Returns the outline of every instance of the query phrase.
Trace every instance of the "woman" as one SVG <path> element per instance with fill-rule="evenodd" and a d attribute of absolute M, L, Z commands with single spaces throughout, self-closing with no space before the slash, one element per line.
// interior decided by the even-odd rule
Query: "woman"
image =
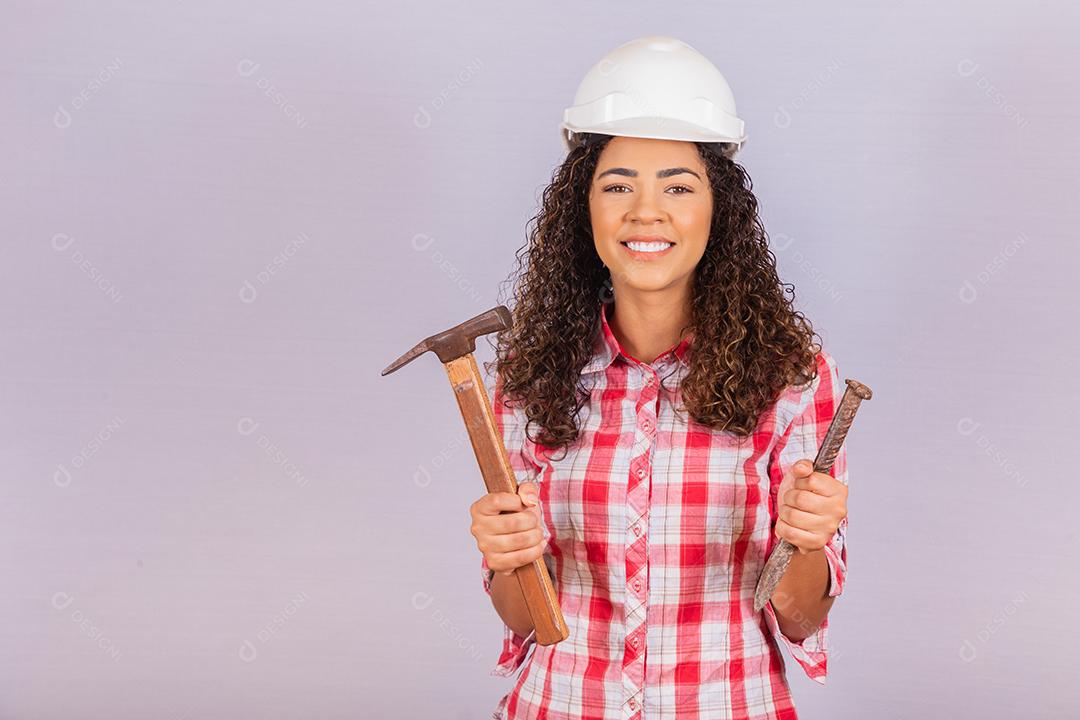
<path fill-rule="evenodd" d="M 643 38 L 608 55 L 605 83 L 621 68 L 636 82 L 648 110 L 593 122 L 603 133 L 567 123 L 569 152 L 548 188 L 519 271 L 513 327 L 498 335 L 493 408 L 519 484 L 517 493 L 488 493 L 471 505 L 472 532 L 483 555 L 484 587 L 505 624 L 504 649 L 493 674 L 508 675 L 525 665 L 515 685 L 492 713 L 497 718 L 796 718 L 779 648 L 782 643 L 811 679 L 825 683 L 827 612 L 842 588 L 846 570 L 846 453 L 842 448 L 829 474 L 812 472 L 812 461 L 843 393 L 836 363 L 813 339 L 817 333 L 784 293 L 745 169 L 731 159 L 745 139 L 740 127 L 695 126 L 671 106 L 669 77 L 694 75 L 667 67 L 654 88 L 640 65 L 663 68 L 674 52 L 699 65 L 705 58 L 672 38 Z M 554 646 L 535 645 L 529 614 L 513 571 L 541 556 L 548 562 L 570 636 Z M 799 549 L 770 601 L 760 613 L 753 612 L 753 591 L 769 550 L 782 537 Z M 588 75 L 576 100 L 590 92 L 618 107 Z M 713 97 L 723 98 L 710 63 Z"/>

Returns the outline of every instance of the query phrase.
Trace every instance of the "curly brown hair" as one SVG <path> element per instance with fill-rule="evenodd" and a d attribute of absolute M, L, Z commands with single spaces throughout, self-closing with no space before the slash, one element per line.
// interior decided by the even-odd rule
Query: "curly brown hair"
<path fill-rule="evenodd" d="M 732 159 L 731 145 L 695 142 L 706 168 L 714 202 L 709 241 L 694 273 L 691 294 L 692 353 L 681 387 L 682 403 L 693 419 L 704 425 L 746 437 L 757 425 L 760 416 L 789 384 L 810 383 L 816 376 L 817 334 L 807 318 L 794 308 L 794 286 L 779 280 L 775 258 L 758 215 L 758 205 L 747 170 Z M 494 364 L 504 400 L 515 402 L 541 433 L 527 435 L 533 442 L 553 449 L 571 444 L 580 432 L 576 417 L 592 391 L 581 384 L 580 371 L 591 358 L 602 307 L 599 299 L 610 274 L 595 250 L 589 211 L 589 191 L 599 156 L 612 135 L 586 134 L 568 153 L 543 192 L 540 210 L 531 220 L 527 243 L 516 252 L 517 268 L 499 289 L 501 298 L 506 284 L 517 280 L 512 311 L 514 324 L 495 335 L 495 361 L 484 365 L 488 372 Z"/>

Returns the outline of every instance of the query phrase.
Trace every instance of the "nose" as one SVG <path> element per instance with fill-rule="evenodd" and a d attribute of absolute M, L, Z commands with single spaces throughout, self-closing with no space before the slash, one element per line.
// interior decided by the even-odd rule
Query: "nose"
<path fill-rule="evenodd" d="M 662 220 L 664 216 L 662 209 L 653 194 L 649 192 L 643 191 L 634 194 L 634 198 L 633 203 L 628 212 L 628 220 L 645 224 Z"/>

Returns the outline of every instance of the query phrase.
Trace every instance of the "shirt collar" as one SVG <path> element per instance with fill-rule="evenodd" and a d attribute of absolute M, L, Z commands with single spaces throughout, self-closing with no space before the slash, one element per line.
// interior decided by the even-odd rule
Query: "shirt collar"
<path fill-rule="evenodd" d="M 621 347 L 613 333 L 608 322 L 607 313 L 611 303 L 601 303 L 599 327 L 595 334 L 593 346 L 594 352 L 588 363 L 581 370 L 581 374 L 603 371 L 609 367 L 617 357 L 622 356 L 625 361 L 633 360 Z M 657 360 L 662 360 L 666 354 L 673 353 L 677 360 L 684 365 L 689 365 L 691 346 L 694 333 L 692 331 L 680 341 L 660 355 Z"/>

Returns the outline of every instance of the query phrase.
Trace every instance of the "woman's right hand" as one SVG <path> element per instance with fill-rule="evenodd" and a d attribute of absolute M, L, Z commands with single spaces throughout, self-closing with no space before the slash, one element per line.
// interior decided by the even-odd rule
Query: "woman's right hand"
<path fill-rule="evenodd" d="M 525 482 L 518 485 L 518 493 L 502 492 L 487 493 L 474 502 L 470 508 L 472 523 L 470 530 L 490 570 L 509 576 L 519 567 L 527 565 L 542 556 L 549 542 L 544 537 L 543 520 L 538 501 L 538 489 L 536 483 Z"/>

